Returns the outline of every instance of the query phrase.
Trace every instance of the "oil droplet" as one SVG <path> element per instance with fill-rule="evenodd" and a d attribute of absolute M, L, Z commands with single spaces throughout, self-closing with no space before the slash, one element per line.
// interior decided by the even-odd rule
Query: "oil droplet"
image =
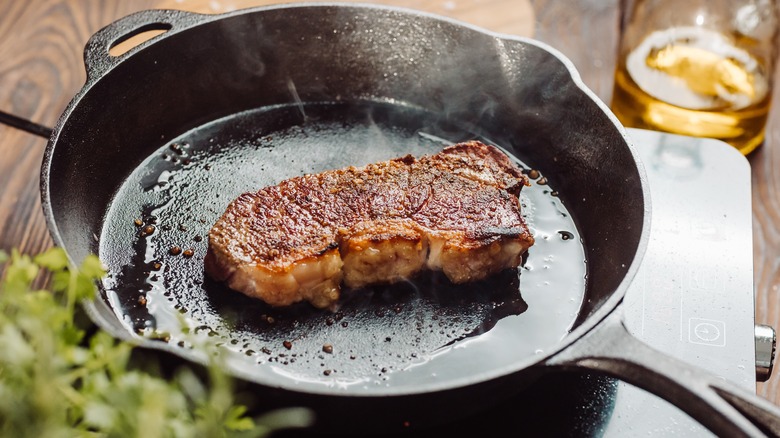
<path fill-rule="evenodd" d="M 568 231 L 558 231 L 559 235 L 560 235 L 562 240 L 570 240 L 574 238 L 574 234 Z"/>

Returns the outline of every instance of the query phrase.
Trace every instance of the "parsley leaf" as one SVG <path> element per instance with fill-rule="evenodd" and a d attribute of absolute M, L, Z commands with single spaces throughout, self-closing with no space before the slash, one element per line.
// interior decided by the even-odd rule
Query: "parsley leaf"
<path fill-rule="evenodd" d="M 75 307 L 79 301 L 96 297 L 96 282 L 106 274 L 98 257 L 89 256 L 77 267 L 72 266 L 64 249 L 54 248 L 34 257 L 14 251 L 9 254 L 0 250 L 0 264 L 5 264 L 5 274 L 0 284 L 0 421 L 0 436 L 29 437 L 53 436 L 162 437 L 236 436 L 261 437 L 281 428 L 310 426 L 312 419 L 311 412 L 303 408 L 281 409 L 256 418 L 249 417 L 246 406 L 236 403 L 230 377 L 215 363 L 208 367 L 208 379 L 202 379 L 186 366 L 178 370 L 173 378 L 164 377 L 157 367 L 145 360 L 142 367 L 133 362 L 134 346 L 92 326 L 83 327 L 74 319 Z M 33 282 L 41 272 L 50 273 L 49 290 L 32 290 Z"/>

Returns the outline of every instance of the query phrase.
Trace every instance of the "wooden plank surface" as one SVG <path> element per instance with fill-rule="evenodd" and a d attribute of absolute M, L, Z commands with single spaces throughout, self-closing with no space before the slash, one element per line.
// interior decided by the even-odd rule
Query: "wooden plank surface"
<path fill-rule="evenodd" d="M 0 3 L 0 109 L 51 127 L 85 79 L 82 55 L 85 42 L 95 31 L 117 19 L 135 11 L 152 8 L 172 8 L 208 13 L 219 13 L 245 7 L 286 1 L 218 0 L 139 0 L 119 1 L 85 0 L 5 0 Z M 581 73 L 584 81 L 599 97 L 608 102 L 611 96 L 615 49 L 617 45 L 619 0 L 422 0 L 388 0 L 376 2 L 418 9 L 450 16 L 498 32 L 532 36 L 549 43 L 570 57 Z M 36 253 L 52 245 L 40 207 L 38 177 L 45 140 L 0 124 L 0 249 L 18 248 L 25 252 Z M 770 116 L 765 144 L 749 157 L 752 168 L 754 235 L 754 255 L 757 322 L 780 328 L 780 161 L 780 119 L 774 109 Z M 758 385 L 758 393 L 780 405 L 780 378 L 774 376 L 768 383 Z M 780 93 L 774 91 L 772 108 L 780 108 Z"/>

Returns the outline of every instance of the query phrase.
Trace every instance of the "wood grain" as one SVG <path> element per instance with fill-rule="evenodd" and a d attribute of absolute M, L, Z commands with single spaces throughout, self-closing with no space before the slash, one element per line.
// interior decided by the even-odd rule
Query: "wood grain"
<path fill-rule="evenodd" d="M 777 330 L 780 326 L 780 149 L 780 118 L 777 113 L 780 109 L 780 93 L 776 87 L 773 94 L 772 108 L 767 126 L 765 144 L 748 157 L 752 168 L 754 255 L 754 277 L 756 312 L 756 323 L 769 325 Z M 758 393 L 780 405 L 780 381 L 775 372 L 770 381 L 758 385 Z M 780 84 L 780 75 L 776 72 L 774 80 L 775 84 Z"/>
<path fill-rule="evenodd" d="M 171 8 L 207 13 L 217 13 L 273 2 L 245 0 L 143 0 L 117 1 L 89 0 L 5 0 L 0 3 L 0 109 L 51 127 L 85 79 L 82 55 L 84 44 L 95 31 L 117 19 L 135 11 L 152 8 Z M 534 36 L 560 50 L 574 62 L 587 85 L 605 102 L 610 100 L 618 34 L 619 0 L 534 0 L 530 2 L 514 0 L 388 0 L 381 3 L 418 9 L 446 15 L 498 32 Z M 40 207 L 38 177 L 45 140 L 0 124 L 0 249 L 18 248 L 27 253 L 37 253 L 52 245 Z M 756 321 L 780 328 L 780 164 L 780 122 L 774 109 L 770 116 L 765 144 L 749 157 L 752 168 Z M 769 382 L 758 385 L 758 393 L 780 405 L 780 378 L 774 376 Z M 776 90 L 773 97 L 773 108 L 780 108 L 780 95 Z"/>

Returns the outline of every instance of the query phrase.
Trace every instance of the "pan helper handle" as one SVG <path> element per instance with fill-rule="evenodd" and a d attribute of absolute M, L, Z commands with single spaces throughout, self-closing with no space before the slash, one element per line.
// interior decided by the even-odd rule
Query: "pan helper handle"
<path fill-rule="evenodd" d="M 646 390 L 674 404 L 718 436 L 741 437 L 780 436 L 780 409 L 769 401 L 721 379 L 708 371 L 681 361 L 652 348 L 629 333 L 623 322 L 623 313 L 617 308 L 590 331 L 563 350 L 549 359 L 545 364 L 568 369 L 583 369 L 614 377 Z"/>
<path fill-rule="evenodd" d="M 157 9 L 140 11 L 122 18 L 97 31 L 88 41 L 85 47 L 84 57 L 88 83 L 98 79 L 104 74 L 137 51 L 163 36 L 175 33 L 190 25 L 204 20 L 205 15 L 176 10 Z M 109 51 L 117 45 L 135 36 L 150 31 L 164 31 L 164 33 L 141 43 L 122 54 L 115 56 L 111 55 Z"/>

